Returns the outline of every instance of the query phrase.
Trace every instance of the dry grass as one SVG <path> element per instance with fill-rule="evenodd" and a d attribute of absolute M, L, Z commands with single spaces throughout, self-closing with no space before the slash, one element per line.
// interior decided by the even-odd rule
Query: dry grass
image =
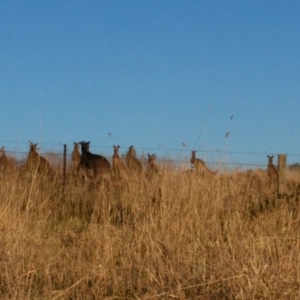
<path fill-rule="evenodd" d="M 299 237 L 300 229 L 299 190 L 300 176 L 296 173 L 288 173 L 288 193 L 278 198 L 268 185 L 266 172 L 255 172 L 214 175 L 203 178 L 166 169 L 163 176 L 150 182 L 145 179 L 138 181 L 125 180 L 94 185 L 83 185 L 71 180 L 63 188 L 61 178 L 38 177 L 34 174 L 21 174 L 16 170 L 0 175 L 0 299 L 296 299 L 300 298 L 300 246 Z"/>

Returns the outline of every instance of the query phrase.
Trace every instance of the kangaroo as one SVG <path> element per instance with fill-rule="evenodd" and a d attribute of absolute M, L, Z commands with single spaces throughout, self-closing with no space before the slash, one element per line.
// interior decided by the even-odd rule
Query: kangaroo
<path fill-rule="evenodd" d="M 85 142 L 83 141 L 79 143 L 81 146 L 81 159 L 79 164 L 77 168 L 77 174 L 80 169 L 90 170 L 93 172 L 94 178 L 101 177 L 101 178 L 106 177 L 111 175 L 111 169 L 109 161 L 104 157 L 100 155 L 92 154 L 89 149 L 90 142 Z"/>
<path fill-rule="evenodd" d="M 120 176 L 123 171 L 124 173 L 126 169 L 124 164 L 120 157 L 118 152 L 120 147 L 119 145 L 117 146 L 113 145 L 114 151 L 114 153 L 112 157 L 113 164 L 113 168 L 114 174 L 116 177 L 120 177 Z"/>
<path fill-rule="evenodd" d="M 81 160 L 81 155 L 79 149 L 80 143 L 78 143 L 74 142 L 74 148 L 72 153 L 73 169 L 73 170 L 77 170 L 79 164 Z"/>
<path fill-rule="evenodd" d="M 30 145 L 29 146 L 29 151 L 26 164 L 27 167 L 37 169 L 38 172 L 41 173 L 47 173 L 51 170 L 49 162 L 43 157 L 38 154 L 37 151 L 37 143 L 35 144 L 30 141 L 29 140 Z"/>
<path fill-rule="evenodd" d="M 3 170 L 9 168 L 11 166 L 11 162 L 7 157 L 4 150 L 5 147 L 3 146 L 0 150 L 0 169 Z"/>
<path fill-rule="evenodd" d="M 191 157 L 190 162 L 195 170 L 197 172 L 211 174 L 215 174 L 215 172 L 211 171 L 206 165 L 204 161 L 198 158 L 196 158 L 196 151 L 192 151 L 191 153 Z"/>
<path fill-rule="evenodd" d="M 133 172 L 137 172 L 137 173 L 141 174 L 143 170 L 141 162 L 136 158 L 136 152 L 133 146 L 130 146 L 128 152 L 126 156 L 126 163 L 129 170 Z"/>
<path fill-rule="evenodd" d="M 274 183 L 276 187 L 277 184 L 278 176 L 278 174 L 276 167 L 273 164 L 273 157 L 275 156 L 271 156 L 267 155 L 268 159 L 267 173 L 270 180 L 273 185 Z"/>
<path fill-rule="evenodd" d="M 148 178 L 150 179 L 154 177 L 153 176 L 162 174 L 161 173 L 159 168 L 155 163 L 155 161 L 157 157 L 155 154 L 149 155 L 151 154 L 148 154 L 148 158 L 147 173 L 146 173 Z"/>

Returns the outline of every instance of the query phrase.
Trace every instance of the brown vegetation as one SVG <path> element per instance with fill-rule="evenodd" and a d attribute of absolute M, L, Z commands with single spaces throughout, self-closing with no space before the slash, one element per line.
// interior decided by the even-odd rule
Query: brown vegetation
<path fill-rule="evenodd" d="M 287 171 L 287 193 L 278 198 L 266 184 L 268 177 L 266 171 L 230 172 L 211 177 L 200 175 L 188 176 L 175 169 L 168 168 L 158 180 L 122 180 L 120 184 L 99 185 L 93 188 L 87 185 L 75 185 L 67 180 L 63 189 L 61 180 L 57 177 L 51 179 L 43 176 L 21 177 L 17 171 L 1 173 L 0 190 L 0 230 L 1 234 L 0 261 L 0 299 L 204 299 L 242 299 L 299 299 L 300 242 L 298 237 L 300 225 L 300 173 Z"/>

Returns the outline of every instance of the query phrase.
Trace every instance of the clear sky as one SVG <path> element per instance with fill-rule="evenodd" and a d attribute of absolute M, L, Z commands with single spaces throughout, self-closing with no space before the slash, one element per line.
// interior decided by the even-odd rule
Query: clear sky
<path fill-rule="evenodd" d="M 138 155 L 156 152 L 158 157 L 168 157 L 178 159 L 189 157 L 192 149 L 197 150 L 197 156 L 209 162 L 267 164 L 266 154 L 288 153 L 288 164 L 300 161 L 300 0 L 231 1 L 127 0 L 52 1 L 4 0 L 0 3 L 0 104 L 1 124 L 0 143 L 9 151 L 28 151 L 28 141 L 41 143 L 41 151 L 62 151 L 62 144 L 67 144 L 70 152 L 74 141 L 91 141 L 91 152 L 112 156 L 113 150 L 112 145 L 121 145 L 120 153 L 125 153 L 130 145 L 135 146 Z"/>

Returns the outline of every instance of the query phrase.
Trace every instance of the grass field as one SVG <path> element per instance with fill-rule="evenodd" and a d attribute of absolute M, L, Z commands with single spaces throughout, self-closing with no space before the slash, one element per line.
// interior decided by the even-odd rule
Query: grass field
<path fill-rule="evenodd" d="M 279 196 L 269 184 L 266 172 L 259 171 L 247 172 L 232 172 L 219 175 L 199 176 L 170 169 L 164 171 L 164 175 L 150 181 L 145 178 L 116 180 L 92 185 L 69 178 L 64 187 L 59 173 L 52 179 L 33 173 L 21 173 L 17 170 L 2 171 L 0 175 L 0 299 L 300 299 L 300 212 L 299 208 L 300 186 L 300 174 L 288 171 L 286 194 Z"/>

